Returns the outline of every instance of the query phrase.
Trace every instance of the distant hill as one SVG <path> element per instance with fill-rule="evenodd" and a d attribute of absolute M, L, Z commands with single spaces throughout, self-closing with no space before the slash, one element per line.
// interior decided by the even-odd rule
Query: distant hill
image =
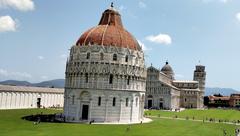
<path fill-rule="evenodd" d="M 54 80 L 45 81 L 38 83 L 31 84 L 34 86 L 41 87 L 51 87 L 60 88 L 64 88 L 65 82 L 65 80 L 63 79 L 56 79 Z"/>
<path fill-rule="evenodd" d="M 45 81 L 38 83 L 32 83 L 25 81 L 9 80 L 4 81 L 0 82 L 0 84 L 8 85 L 23 86 L 28 86 L 43 87 L 49 87 L 60 88 L 64 88 L 65 82 L 65 80 L 63 79 L 56 79 L 54 80 Z"/>
<path fill-rule="evenodd" d="M 205 92 L 205 96 L 207 96 L 215 94 L 219 94 L 219 93 L 225 96 L 228 96 L 233 93 L 240 93 L 240 92 L 231 88 L 217 88 L 219 87 L 212 88 L 206 87 Z"/>
<path fill-rule="evenodd" d="M 0 84 L 10 85 L 23 86 L 28 86 L 45 87 L 49 87 L 60 88 L 64 88 L 65 82 L 65 80 L 63 79 L 56 79 L 54 80 L 45 81 L 38 83 L 32 83 L 25 81 L 9 80 L 4 81 L 0 82 Z M 206 87 L 205 94 L 205 96 L 207 96 L 215 94 L 219 94 L 219 93 L 225 96 L 228 96 L 233 93 L 240 93 L 240 92 L 231 88 L 220 88 L 216 87 L 214 88 Z"/>
<path fill-rule="evenodd" d="M 22 86 L 31 86 L 32 84 L 30 82 L 24 81 L 11 80 L 8 80 L 0 82 L 0 84 L 9 85 Z"/>

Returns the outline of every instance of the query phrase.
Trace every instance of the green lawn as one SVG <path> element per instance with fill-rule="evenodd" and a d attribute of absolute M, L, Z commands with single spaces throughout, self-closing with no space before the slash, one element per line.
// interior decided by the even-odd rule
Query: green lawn
<path fill-rule="evenodd" d="M 180 135 L 187 136 L 219 136 L 223 135 L 223 128 L 227 130 L 228 134 L 234 135 L 234 130 L 237 126 L 224 124 L 207 123 L 182 120 L 161 119 L 157 118 L 153 118 L 153 122 L 147 124 L 143 124 L 131 125 L 131 129 L 127 133 L 126 129 L 129 125 L 94 125 L 84 124 L 62 123 L 41 123 L 38 125 L 33 125 L 33 122 L 22 120 L 20 119 L 22 116 L 34 114 L 42 112 L 45 113 L 54 113 L 60 111 L 54 110 L 47 110 L 30 109 L 26 110 L 0 110 L 0 135 L 3 136 L 64 136 L 69 135 L 78 136 L 176 136 Z M 168 113 L 169 116 L 171 113 Z M 229 111 L 230 113 L 233 111 Z"/>
<path fill-rule="evenodd" d="M 172 112 L 157 110 L 150 110 L 145 112 L 146 115 L 155 116 L 159 116 L 159 115 L 163 117 L 174 117 L 176 115 L 180 118 L 186 118 L 188 116 L 190 118 L 195 117 L 193 118 L 202 120 L 204 118 L 212 118 L 226 120 L 232 121 L 235 120 L 240 120 L 240 111 L 234 110 L 229 110 L 217 109 L 201 110 L 189 109 L 191 110 L 186 110 L 179 112 Z"/>

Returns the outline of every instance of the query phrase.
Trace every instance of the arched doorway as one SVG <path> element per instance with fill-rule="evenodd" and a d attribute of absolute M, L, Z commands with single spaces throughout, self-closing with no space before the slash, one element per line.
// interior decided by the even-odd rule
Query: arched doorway
<path fill-rule="evenodd" d="M 90 100 L 91 96 L 90 98 L 90 93 L 86 91 L 83 91 L 80 95 L 80 107 L 81 105 L 80 110 L 80 119 L 83 120 L 89 120 L 90 110 Z"/>
<path fill-rule="evenodd" d="M 83 104 L 82 107 L 82 120 L 88 120 L 89 109 L 89 105 Z"/>
<path fill-rule="evenodd" d="M 162 109 L 163 109 L 163 98 L 160 98 L 159 101 L 159 108 Z"/>
<path fill-rule="evenodd" d="M 149 109 L 153 107 L 153 96 L 152 95 L 148 95 L 148 100 L 147 98 L 148 102 L 147 100 L 148 104 L 147 102 L 148 108 Z"/>
<path fill-rule="evenodd" d="M 41 108 L 41 98 L 37 98 L 37 108 Z"/>

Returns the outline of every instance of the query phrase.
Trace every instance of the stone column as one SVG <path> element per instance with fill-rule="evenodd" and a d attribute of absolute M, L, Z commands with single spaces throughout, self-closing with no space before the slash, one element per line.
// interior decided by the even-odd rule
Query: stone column
<path fill-rule="evenodd" d="M 5 92 L 2 92 L 2 98 L 1 102 L 2 100 L 1 105 L 3 106 L 1 106 L 3 110 L 5 107 L 5 96 L 6 98 Z"/>
<path fill-rule="evenodd" d="M 19 92 L 18 96 L 19 98 L 18 103 L 19 101 L 18 108 L 21 108 L 21 104 L 22 100 L 21 96 L 21 92 Z"/>
<path fill-rule="evenodd" d="M 52 100 L 53 102 L 52 95 L 53 94 L 49 93 L 47 94 L 46 95 L 46 107 L 48 107 L 52 106 Z"/>
<path fill-rule="evenodd" d="M 15 108 L 19 107 L 18 106 L 18 101 L 17 103 L 18 98 L 18 94 L 19 93 L 15 92 Z"/>
<path fill-rule="evenodd" d="M 132 96 L 131 104 L 130 115 L 130 122 L 132 122 L 133 110 L 133 101 L 134 101 Z"/>
<path fill-rule="evenodd" d="M 108 108 L 108 97 L 105 93 L 106 98 L 105 107 L 105 121 L 104 122 L 108 121 L 107 120 L 107 118 L 108 114 L 107 116 Z"/>
<path fill-rule="evenodd" d="M 141 98 L 141 108 L 140 106 L 141 114 L 140 115 L 142 120 L 143 120 L 144 106 L 145 99 L 143 98 L 146 96 L 142 95 Z"/>
<path fill-rule="evenodd" d="M 77 113 L 76 114 L 76 118 L 75 116 L 76 120 L 80 120 L 80 109 L 81 103 L 80 102 L 80 98 L 76 98 L 76 103 L 77 107 L 76 111 Z"/>
<path fill-rule="evenodd" d="M 10 103 L 9 108 L 11 109 L 13 105 L 13 92 L 10 92 Z"/>
<path fill-rule="evenodd" d="M 138 110 L 138 120 L 142 119 L 141 118 L 141 107 L 142 109 L 141 104 L 141 94 L 139 94 L 138 101 L 138 108 L 137 106 Z"/>
<path fill-rule="evenodd" d="M 100 89 L 98 88 L 100 88 L 99 85 L 101 83 L 99 79 L 100 79 L 99 73 L 97 73 L 96 76 L 96 88 Z"/>
<path fill-rule="evenodd" d="M 68 117 L 69 115 L 69 100 L 68 96 L 69 98 L 68 93 L 64 92 L 67 94 L 63 97 L 66 97 L 63 99 L 65 99 L 64 103 L 65 102 L 64 108 L 65 110 L 63 111 L 66 111 L 66 115 L 64 115 Z"/>
<path fill-rule="evenodd" d="M 53 104 L 56 108 L 57 104 L 56 97 L 58 95 L 55 93 L 51 94 L 53 95 Z"/>
<path fill-rule="evenodd" d="M 26 96 L 25 92 L 23 93 L 22 94 L 22 102 L 23 100 L 22 108 L 25 108 L 26 103 L 25 105 L 26 101 Z"/>
<path fill-rule="evenodd" d="M 92 109 L 92 98 L 90 98 L 90 102 L 89 111 L 89 119 L 87 120 L 91 121 L 92 119 L 91 111 Z"/>
<path fill-rule="evenodd" d="M 119 97 L 120 101 L 120 106 L 119 119 L 119 123 L 121 121 L 122 109 L 122 101 L 121 97 Z"/>
<path fill-rule="evenodd" d="M 75 72 L 74 77 L 74 86 L 72 87 L 77 88 L 77 76 Z"/>

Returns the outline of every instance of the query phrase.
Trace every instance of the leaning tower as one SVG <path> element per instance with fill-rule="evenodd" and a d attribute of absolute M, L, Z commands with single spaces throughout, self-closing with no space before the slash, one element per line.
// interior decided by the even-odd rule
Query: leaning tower
<path fill-rule="evenodd" d="M 196 70 L 195 68 L 193 80 L 196 81 L 200 82 L 199 83 L 199 90 L 200 90 L 198 98 L 199 98 L 198 101 L 198 108 L 203 108 L 203 99 L 205 91 L 205 83 L 206 77 L 205 66 L 200 65 L 196 65 Z"/>

